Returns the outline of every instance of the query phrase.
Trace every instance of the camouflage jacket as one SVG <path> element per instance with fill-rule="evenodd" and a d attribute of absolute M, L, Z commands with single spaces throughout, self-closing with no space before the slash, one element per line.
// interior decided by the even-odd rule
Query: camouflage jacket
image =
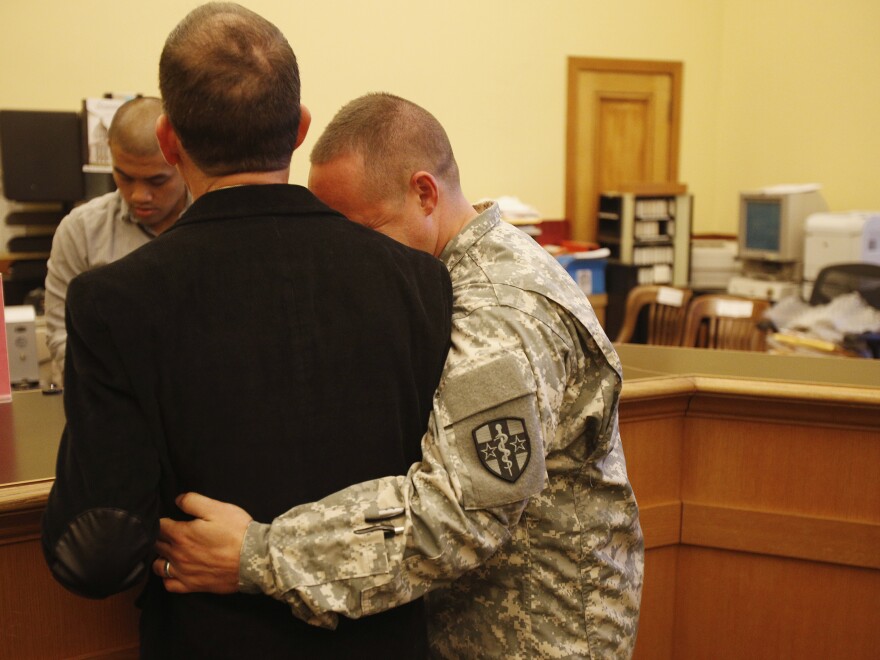
<path fill-rule="evenodd" d="M 497 205 L 490 205 L 451 241 L 440 256 L 450 270 L 453 287 L 452 347 L 435 397 L 428 430 L 422 441 L 423 459 L 406 474 L 355 485 L 315 503 L 296 507 L 270 524 L 251 523 L 241 553 L 240 586 L 243 591 L 264 593 L 289 603 L 295 615 L 313 624 L 333 628 L 338 614 L 359 618 L 427 594 L 432 651 L 437 657 L 581 658 L 630 657 L 635 642 L 643 571 L 643 545 L 636 502 L 628 480 L 618 427 L 621 367 L 617 356 L 580 289 L 562 268 L 528 236 L 501 220 Z"/>

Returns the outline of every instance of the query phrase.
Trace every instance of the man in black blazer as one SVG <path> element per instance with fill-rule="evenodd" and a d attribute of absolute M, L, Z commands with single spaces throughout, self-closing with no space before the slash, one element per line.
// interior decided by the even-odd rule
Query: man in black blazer
<path fill-rule="evenodd" d="M 419 446 L 448 347 L 451 309 L 450 277 L 440 262 L 348 220 L 319 201 L 304 188 L 287 184 L 292 151 L 304 140 L 310 117 L 300 102 L 296 57 L 275 25 L 236 4 L 207 4 L 191 12 L 168 37 L 160 62 L 160 85 L 166 110 L 156 129 L 165 158 L 182 172 L 195 202 L 172 229 L 120 261 L 78 276 L 68 290 L 65 407 L 67 420 L 43 527 L 43 550 L 54 576 L 69 589 L 84 596 L 102 597 L 138 584 L 148 575 L 160 516 L 180 516 L 173 497 L 189 490 L 236 503 L 263 519 L 273 519 L 295 502 L 313 501 L 353 483 L 404 472 L 422 455 Z M 360 620 L 343 620 L 335 632 L 311 627 L 293 618 L 284 604 L 259 596 L 172 595 L 165 591 L 159 578 L 150 575 L 142 599 L 141 644 L 144 657 L 420 657 L 426 650 L 421 603 Z M 378 509 L 351 538 L 350 553 L 374 547 L 384 513 Z M 361 570 L 368 576 L 384 559 L 364 553 Z"/>

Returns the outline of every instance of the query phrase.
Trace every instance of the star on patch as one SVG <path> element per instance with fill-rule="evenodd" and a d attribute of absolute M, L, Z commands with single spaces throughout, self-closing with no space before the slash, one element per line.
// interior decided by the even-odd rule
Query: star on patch
<path fill-rule="evenodd" d="M 531 454 L 531 442 L 522 418 L 498 418 L 472 429 L 472 435 L 480 462 L 491 474 L 504 480 L 513 483 L 521 476 L 527 465 Z"/>

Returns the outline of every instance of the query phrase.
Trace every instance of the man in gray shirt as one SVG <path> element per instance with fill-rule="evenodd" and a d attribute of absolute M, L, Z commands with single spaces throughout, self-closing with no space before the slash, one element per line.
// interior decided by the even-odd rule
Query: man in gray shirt
<path fill-rule="evenodd" d="M 130 253 L 173 225 L 189 202 L 184 181 L 176 169 L 167 164 L 160 150 L 155 132 L 156 121 L 162 112 L 162 103 L 158 98 L 140 97 L 127 102 L 117 110 L 109 130 L 109 142 L 113 166 L 113 175 L 117 190 L 92 200 L 76 208 L 61 221 L 55 233 L 47 266 L 45 309 L 47 329 L 47 341 L 52 359 L 52 382 L 62 385 L 67 334 L 65 326 L 65 304 L 68 286 L 71 280 L 80 273 L 114 261 Z"/>

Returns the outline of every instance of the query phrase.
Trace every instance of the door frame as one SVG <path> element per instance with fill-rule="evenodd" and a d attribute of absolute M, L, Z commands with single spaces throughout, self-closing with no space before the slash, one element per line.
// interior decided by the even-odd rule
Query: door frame
<path fill-rule="evenodd" d="M 668 76 L 671 82 L 670 97 L 668 168 L 668 182 L 678 182 L 678 177 L 683 63 L 675 61 L 618 59 L 573 56 L 568 58 L 566 157 L 566 173 L 565 210 L 570 232 L 574 237 L 577 229 L 574 220 L 576 201 L 579 155 L 577 151 L 578 121 L 583 109 L 578 108 L 578 75 L 583 72 L 604 73 L 633 73 L 663 75 Z M 595 190 L 593 197 L 598 198 L 599 190 Z M 593 201 L 589 208 L 594 208 L 597 202 Z M 586 238 L 594 240 L 595 236 Z"/>

